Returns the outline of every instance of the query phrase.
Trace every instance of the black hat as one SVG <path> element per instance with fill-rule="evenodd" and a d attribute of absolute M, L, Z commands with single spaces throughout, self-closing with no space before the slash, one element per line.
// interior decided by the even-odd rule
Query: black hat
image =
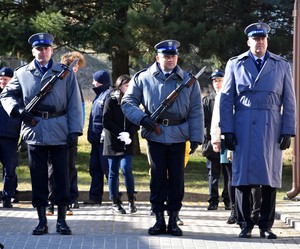
<path fill-rule="evenodd" d="M 213 73 L 211 74 L 210 79 L 212 80 L 216 78 L 220 78 L 224 77 L 224 72 L 220 71 L 219 69 L 215 69 Z"/>
<path fill-rule="evenodd" d="M 93 75 L 93 79 L 98 82 L 104 85 L 110 85 L 110 77 L 107 71 L 103 70 L 100 70 L 96 72 Z"/>
<path fill-rule="evenodd" d="M 268 37 L 268 33 L 270 32 L 270 26 L 268 24 L 264 23 L 254 23 L 252 24 L 251 24 L 245 28 L 244 33 L 249 37 Z"/>
<path fill-rule="evenodd" d="M 51 34 L 45 33 L 35 33 L 37 34 L 33 34 L 28 40 L 29 44 L 31 44 L 33 48 L 38 47 L 45 47 L 52 46 L 53 44 L 54 38 Z"/>
<path fill-rule="evenodd" d="M 6 76 L 12 78 L 13 76 L 13 70 L 7 67 L 3 67 L 0 71 L 0 76 Z"/>
<path fill-rule="evenodd" d="M 177 49 L 180 45 L 180 43 L 178 41 L 174 40 L 164 40 L 155 45 L 154 47 L 157 51 L 157 53 L 162 53 L 168 55 L 177 55 L 178 53 L 178 49 Z"/>

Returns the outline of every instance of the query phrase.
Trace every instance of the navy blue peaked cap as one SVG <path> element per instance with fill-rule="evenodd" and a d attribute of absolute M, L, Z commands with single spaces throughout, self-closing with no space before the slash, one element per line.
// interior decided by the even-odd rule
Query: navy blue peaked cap
<path fill-rule="evenodd" d="M 178 49 L 177 49 L 180 45 L 180 43 L 178 41 L 174 40 L 164 40 L 155 45 L 154 48 L 156 49 L 157 53 L 162 53 L 168 55 L 177 55 L 178 53 Z"/>
<path fill-rule="evenodd" d="M 29 44 L 31 44 L 33 48 L 38 47 L 43 47 L 52 46 L 53 44 L 54 38 L 51 34 L 45 33 L 35 33 L 37 34 L 33 34 L 28 40 Z"/>
<path fill-rule="evenodd" d="M 13 76 L 13 70 L 12 69 L 7 67 L 3 67 L 0 71 L 0 76 L 6 76 L 12 78 Z"/>
<path fill-rule="evenodd" d="M 254 23 L 249 25 L 245 28 L 244 33 L 249 37 L 268 37 L 268 33 L 270 32 L 270 26 L 268 24 L 264 23 Z"/>
<path fill-rule="evenodd" d="M 220 78 L 224 77 L 224 72 L 220 71 L 219 69 L 215 69 L 212 73 L 210 77 L 211 81 L 212 80 L 216 78 Z"/>

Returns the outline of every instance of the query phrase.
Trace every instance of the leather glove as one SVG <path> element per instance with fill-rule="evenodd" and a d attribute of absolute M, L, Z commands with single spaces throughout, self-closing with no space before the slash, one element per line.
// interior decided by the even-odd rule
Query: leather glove
<path fill-rule="evenodd" d="M 146 130 L 151 131 L 151 132 L 155 130 L 156 126 L 155 122 L 148 116 L 144 116 L 146 117 L 143 117 L 141 121 L 140 122 L 140 123 Z"/>
<path fill-rule="evenodd" d="M 225 140 L 225 147 L 229 150 L 235 151 L 233 150 L 235 150 L 236 140 L 235 135 L 232 133 L 226 133 L 224 134 Z"/>
<path fill-rule="evenodd" d="M 69 146 L 70 147 L 76 146 L 78 143 L 78 134 L 76 133 L 69 133 L 67 139 L 67 143 Z"/>
<path fill-rule="evenodd" d="M 280 149 L 283 150 L 285 150 L 289 148 L 291 143 L 291 135 L 289 135 L 283 134 L 282 136 L 281 134 L 279 141 L 280 145 Z"/>
<path fill-rule="evenodd" d="M 190 146 L 191 150 L 190 150 L 189 154 L 193 154 L 196 150 L 199 145 L 199 143 L 194 141 L 190 141 Z"/>
<path fill-rule="evenodd" d="M 29 112 L 23 108 L 20 108 L 18 105 L 14 107 L 12 111 L 12 115 L 15 117 L 19 117 L 24 123 L 32 125 L 35 125 L 34 117 L 32 113 Z"/>
<path fill-rule="evenodd" d="M 125 142 L 125 145 L 129 145 L 132 141 L 130 138 L 130 134 L 127 132 L 121 132 L 120 134 L 119 132 L 119 137 L 116 137 L 119 139 L 124 142 Z"/>

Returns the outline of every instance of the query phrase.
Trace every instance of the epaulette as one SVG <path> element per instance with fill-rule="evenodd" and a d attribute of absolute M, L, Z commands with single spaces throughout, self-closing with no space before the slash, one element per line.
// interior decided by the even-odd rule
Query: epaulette
<path fill-rule="evenodd" d="M 235 56 L 231 58 L 228 60 L 232 60 L 237 58 L 239 56 Z"/>
<path fill-rule="evenodd" d="M 28 65 L 29 64 L 24 64 L 20 66 L 15 69 L 14 71 L 16 71 L 23 67 Z"/>

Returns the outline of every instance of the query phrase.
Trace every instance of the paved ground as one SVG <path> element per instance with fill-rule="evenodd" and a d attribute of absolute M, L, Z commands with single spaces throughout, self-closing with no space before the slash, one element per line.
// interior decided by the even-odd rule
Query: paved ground
<path fill-rule="evenodd" d="M 74 210 L 74 216 L 67 216 L 67 221 L 73 232 L 73 235 L 67 236 L 60 235 L 55 232 L 56 216 L 48 217 L 49 229 L 49 235 L 35 236 L 31 235 L 32 228 L 37 224 L 37 217 L 36 212 L 30 205 L 23 202 L 19 204 L 14 204 L 14 208 L 10 209 L 6 209 L 0 208 L 0 242 L 4 244 L 6 249 L 12 248 L 17 249 L 31 249 L 36 248 L 41 249 L 138 249 L 201 249 L 205 248 L 210 249 L 216 248 L 221 249 L 237 249 L 241 248 L 246 249 L 254 248 L 258 249 L 269 248 L 300 248 L 300 234 L 298 222 L 296 221 L 298 213 L 300 213 L 300 202 L 284 201 L 279 201 L 277 211 L 278 218 L 274 224 L 273 231 L 280 237 L 276 240 L 268 240 L 260 238 L 258 228 L 253 229 L 253 238 L 249 239 L 241 239 L 236 236 L 240 230 L 236 225 L 229 225 L 225 223 L 230 211 L 225 211 L 223 207 L 219 207 L 218 211 L 206 211 L 206 203 L 184 203 L 180 216 L 184 222 L 182 229 L 185 235 L 181 237 L 176 237 L 168 235 L 150 236 L 147 233 L 147 229 L 154 224 L 154 217 L 149 215 L 149 205 L 145 202 L 137 202 L 138 210 L 137 214 L 116 215 L 112 215 L 109 203 L 105 203 L 101 206 L 81 205 L 79 209 Z M 287 221 L 287 225 L 282 221 Z"/>

